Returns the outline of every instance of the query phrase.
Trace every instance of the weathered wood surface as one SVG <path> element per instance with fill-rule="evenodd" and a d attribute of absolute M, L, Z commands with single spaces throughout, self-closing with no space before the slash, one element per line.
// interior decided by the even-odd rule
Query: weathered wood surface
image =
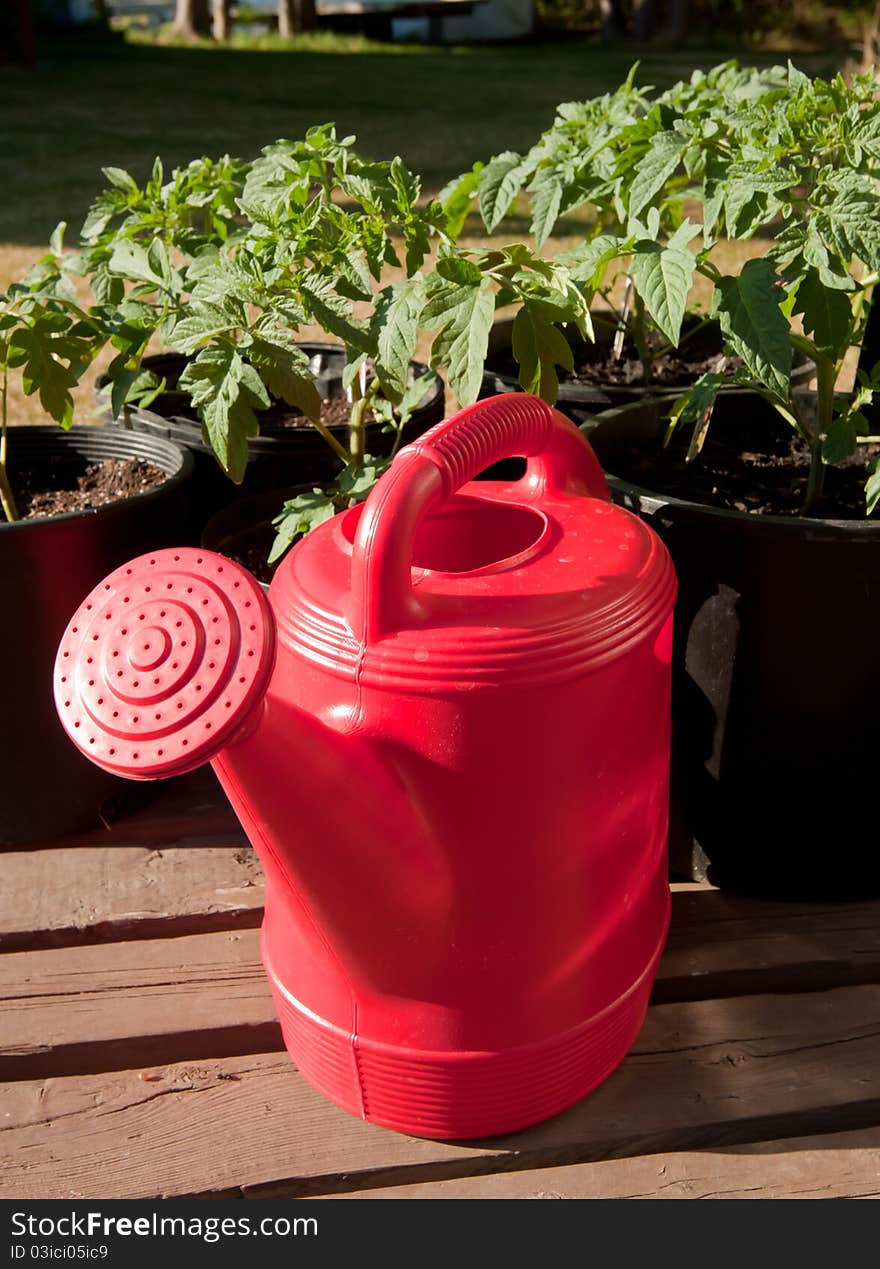
<path fill-rule="evenodd" d="M 282 1046 L 274 1009 L 260 963 L 257 928 L 212 933 L 46 948 L 0 956 L 0 1009 L 5 1017 L 0 1036 L 0 1079 L 32 1078 L 126 1068 L 134 1065 L 268 1051 Z M 773 904 L 761 907 L 708 890 L 676 893 L 669 944 L 661 962 L 653 998 L 654 1004 L 772 992 L 791 979 L 799 989 L 877 980 L 880 905 L 829 906 L 814 913 L 797 905 Z M 232 925 L 261 918 L 262 878 L 253 855 L 230 858 L 214 850 L 149 852 L 146 858 L 119 858 L 119 849 L 96 871 L 112 883 L 92 892 L 91 915 L 99 909 L 117 934 L 136 924 L 138 933 L 178 930 L 181 922 L 201 925 L 209 915 Z M 133 910 L 127 899 L 140 898 L 140 910 Z"/>
<path fill-rule="evenodd" d="M 674 886 L 672 926 L 645 1026 L 629 1058 L 604 1086 L 562 1116 L 506 1139 L 452 1144 L 408 1138 L 359 1122 L 326 1102 L 301 1079 L 286 1056 L 259 960 L 258 931 L 263 899 L 262 872 L 210 771 L 181 779 L 134 817 L 88 838 L 0 856 L 0 1096 L 0 1196 L 11 1197 L 346 1194 L 526 1197 L 542 1193 L 577 1196 L 880 1195 L 880 903 L 821 905 L 762 903 L 691 885 Z"/>
<path fill-rule="evenodd" d="M 259 925 L 263 898 L 263 872 L 209 767 L 176 780 L 137 814 L 75 844 L 0 854 L 0 951 L 176 934 Z M 787 991 L 880 980 L 880 903 L 810 904 L 759 901 L 727 895 L 708 886 L 683 883 L 673 885 L 673 920 L 655 994 L 657 1002 L 773 990 L 774 982 Z"/>
<path fill-rule="evenodd" d="M 118 846 L 7 853 L 0 857 L 0 952 L 49 947 L 63 947 L 82 943 L 258 925 L 262 917 L 263 877 L 258 861 L 249 847 L 160 848 Z"/>
<path fill-rule="evenodd" d="M 162 1062 L 277 1050 L 284 1047 L 269 990 L 259 959 L 258 930 L 247 930 L 7 954 L 0 960 L 0 1080 L 105 1071 Z"/>
<path fill-rule="evenodd" d="M 880 1127 L 861 1131 L 754 1143 L 717 1150 L 712 1149 L 498 1173 L 481 1176 L 343 1192 L 334 1197 L 356 1198 L 538 1199 L 589 1198 L 663 1199 L 806 1198 L 880 1197 Z"/>
<path fill-rule="evenodd" d="M 0 952 L 80 943 L 258 925 L 262 914 L 264 874 L 209 769 L 180 779 L 167 796 L 146 807 L 139 814 L 74 844 L 0 853 Z"/>
<path fill-rule="evenodd" d="M 880 987 L 864 986 L 790 996 L 745 997 L 654 1006 L 630 1056 L 605 1084 L 566 1113 L 514 1136 L 460 1145 L 415 1139 L 364 1124 L 329 1105 L 300 1078 L 283 1054 L 231 1058 L 173 1065 L 154 1071 L 128 1071 L 13 1083 L 0 1089 L 5 1118 L 0 1165 L 0 1197 L 87 1196 L 100 1176 L 103 1197 L 218 1194 L 295 1195 L 658 1153 L 733 1146 L 747 1142 L 863 1128 L 880 1124 Z"/>
<path fill-rule="evenodd" d="M 847 904 L 791 903 L 751 899 L 725 894 L 710 887 L 673 887 L 671 927 L 653 995 L 656 1002 L 774 991 L 789 992 L 880 981 L 880 901 Z"/>
<path fill-rule="evenodd" d="M 260 1051 L 281 1045 L 271 1000 L 260 965 L 258 930 L 124 941 L 113 944 L 43 949 L 0 956 L 0 1007 L 7 1011 L 0 1043 L 0 1079 L 80 1073 L 87 1070 L 120 1069 L 135 1062 L 166 1061 Z M 675 893 L 673 926 L 654 990 L 654 1003 L 772 991 L 785 979 L 813 988 L 876 979 L 880 928 L 878 905 L 821 908 L 814 914 L 795 905 L 771 904 L 754 916 L 755 904 L 707 891 Z M 117 902 L 112 927 L 118 930 L 128 921 L 175 930 L 179 918 L 215 915 L 232 923 L 237 916 L 259 917 L 263 881 L 253 855 L 236 860 L 210 851 L 202 870 L 186 851 L 150 852 L 146 859 L 116 860 L 112 881 L 129 880 L 100 891 L 105 905 L 140 890 L 153 907 L 125 914 Z M 237 1025 L 249 1033 L 236 1039 L 228 1032 Z M 183 910 L 162 917 L 162 905 Z M 231 1004 L 235 1019 L 226 1024 Z"/>

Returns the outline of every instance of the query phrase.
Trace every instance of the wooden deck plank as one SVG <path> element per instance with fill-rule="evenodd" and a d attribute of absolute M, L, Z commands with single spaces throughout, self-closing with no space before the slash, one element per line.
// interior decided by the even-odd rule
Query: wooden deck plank
<path fill-rule="evenodd" d="M 340 1192 L 340 1198 L 512 1199 L 601 1198 L 695 1199 L 880 1197 L 880 1127 L 866 1130 L 748 1144 L 725 1149 L 659 1154 L 558 1167 L 509 1171 L 482 1176 Z"/>
<path fill-rule="evenodd" d="M 263 876 L 258 860 L 249 847 L 158 847 L 114 846 L 12 852 L 0 857 L 0 953 L 135 938 L 145 938 L 258 925 L 262 918 Z"/>
<path fill-rule="evenodd" d="M 138 937 L 143 938 L 259 924 L 262 915 L 263 872 L 209 767 L 170 782 L 170 787 L 140 812 L 99 832 L 54 846 L 0 853 L 0 952 Z"/>
<path fill-rule="evenodd" d="M 281 1048 L 280 1033 L 260 962 L 258 929 L 242 929 L 233 934 L 220 932 L 8 953 L 0 957 L 0 1002 L 5 1018 L 0 1041 L 0 1079 L 20 1079 L 124 1069 L 128 1066 L 269 1051 Z M 653 995 L 653 1004 L 779 991 L 781 980 L 796 978 L 799 987 L 821 989 L 880 977 L 875 951 L 880 927 L 880 904 L 830 908 L 813 922 L 799 905 L 774 904 L 754 917 L 755 905 L 710 892 L 675 896 L 672 928 Z M 133 866 L 129 893 L 148 876 L 154 880 L 149 899 L 161 929 L 177 929 L 173 913 L 164 922 L 158 915 L 176 892 L 179 906 L 206 909 L 219 900 L 215 865 L 246 871 L 253 857 L 243 863 L 207 858 L 201 850 L 196 860 L 164 857 Z M 263 891 L 259 879 L 233 888 L 238 903 L 257 902 Z M 181 894 L 176 886 L 181 866 L 188 869 L 189 890 Z M 240 907 L 230 914 L 259 919 L 260 909 Z M 152 924 L 150 913 L 128 914 L 138 925 Z M 155 883 L 156 876 L 170 877 L 171 893 Z M 703 907 L 681 905 L 682 899 L 699 900 Z M 228 918 L 231 910 L 221 901 L 219 913 Z M 117 924 L 124 920 L 120 905 L 115 905 Z M 108 890 L 119 898 L 119 887 Z"/>
<path fill-rule="evenodd" d="M 278 1050 L 284 1047 L 267 982 L 259 958 L 258 930 L 247 930 L 0 955 L 0 1079 L 27 1079 L 124 1069 L 138 1065 Z"/>
<path fill-rule="evenodd" d="M 673 887 L 671 926 L 654 993 L 656 1003 L 761 992 L 816 990 L 880 980 L 880 901 L 829 904 L 781 902 L 738 897 L 709 887 Z"/>
<path fill-rule="evenodd" d="M 110 850 L 95 861 L 89 850 L 80 851 L 86 865 L 95 863 L 106 884 L 100 889 L 90 876 L 91 902 L 73 917 L 87 930 L 111 928 L 119 933 L 161 933 L 166 937 L 12 952 L 0 957 L 0 1003 L 4 1003 L 5 1023 L 0 1039 L 0 1080 L 125 1068 L 132 1052 L 143 1053 L 136 1061 L 171 1061 L 258 1051 L 277 1046 L 272 1005 L 260 966 L 258 929 L 239 929 L 234 943 L 221 934 L 178 935 L 177 930 L 216 919 L 226 926 L 259 923 L 262 874 L 253 854 L 229 855 L 213 849 L 193 851 L 174 849 L 132 856 L 128 851 Z M 653 1003 L 767 993 L 794 979 L 798 991 L 880 979 L 880 904 L 833 908 L 814 918 L 795 905 L 749 905 L 715 892 L 674 895 L 672 927 L 655 985 Z M 233 1034 L 236 1028 L 264 1028 L 258 1044 Z M 240 995 L 226 995 L 232 976 Z M 701 907 L 682 905 L 682 900 L 700 901 Z M 128 906 L 136 896 L 141 909 Z M 194 998 L 202 1008 L 189 1008 Z"/>
<path fill-rule="evenodd" d="M 361 1123 L 326 1102 L 297 1075 L 283 1054 L 241 1057 L 175 1065 L 156 1071 L 128 1071 L 8 1084 L 0 1090 L 5 1117 L 0 1147 L 0 1194 L 4 1197 L 123 1197 L 230 1193 L 265 1196 L 328 1192 L 449 1177 L 702 1148 L 720 1149 L 745 1142 L 850 1130 L 880 1125 L 880 987 L 863 986 L 790 996 L 745 997 L 653 1006 L 632 1054 L 602 1087 L 569 1111 L 528 1131 L 490 1141 L 454 1144 L 410 1138 Z"/>

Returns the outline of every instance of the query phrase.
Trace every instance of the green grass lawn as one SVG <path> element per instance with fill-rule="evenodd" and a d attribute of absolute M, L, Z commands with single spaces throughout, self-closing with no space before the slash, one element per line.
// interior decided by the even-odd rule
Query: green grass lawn
<path fill-rule="evenodd" d="M 101 182 L 101 166 L 118 165 L 144 177 L 156 153 L 170 166 L 202 154 L 234 153 L 247 158 L 272 139 L 300 134 L 310 125 L 328 120 L 357 135 L 363 149 L 383 158 L 398 153 L 425 178 L 426 188 L 433 190 L 477 159 L 504 149 L 527 147 L 551 121 L 556 103 L 609 90 L 623 78 L 635 54 L 628 46 L 606 47 L 574 39 L 563 43 L 441 49 L 372 43 L 359 38 L 318 36 L 279 50 L 277 39 L 268 49 L 164 46 L 115 40 L 43 46 L 36 70 L 2 69 L 0 82 L 0 244 L 41 244 L 61 218 L 77 231 L 89 202 Z M 706 67 L 725 58 L 721 51 L 641 49 L 640 82 L 665 86 L 697 66 Z M 805 70 L 823 74 L 837 67 L 833 56 L 803 55 L 796 60 Z M 783 60 L 776 54 L 742 59 L 765 62 Z"/>
<path fill-rule="evenodd" d="M 334 119 L 342 133 L 355 132 L 364 151 L 384 159 L 399 154 L 424 177 L 426 192 L 434 192 L 471 163 L 505 149 L 526 149 L 552 120 L 556 103 L 609 91 L 623 79 L 636 56 L 641 56 L 640 83 L 662 86 L 726 59 L 723 50 L 604 47 L 586 41 L 464 48 L 389 46 L 354 37 L 318 35 L 279 45 L 278 38 L 260 41 L 261 47 L 168 46 L 118 39 L 42 46 L 36 70 L 0 69 L 0 288 L 27 270 L 59 219 L 69 222 L 68 244 L 74 243 L 88 205 L 102 184 L 101 166 L 121 166 L 144 178 L 158 153 L 169 167 L 203 154 L 233 153 L 246 158 L 277 137 L 301 135 L 310 125 Z M 44 421 L 37 397 L 23 398 L 16 384 L 11 391 L 12 419 L 20 423 Z M 110 352 L 93 367 L 75 393 L 78 421 L 91 418 L 93 381 Z M 796 63 L 811 74 L 828 74 L 839 68 L 840 54 L 797 54 Z M 560 222 L 547 251 L 573 245 L 578 215 Z M 512 215 L 505 220 L 503 238 L 528 235 L 527 217 Z M 762 246 L 737 243 L 726 268 Z M 746 63 L 784 61 L 784 53 L 740 56 Z M 468 220 L 467 234 L 487 241 L 477 215 Z"/>

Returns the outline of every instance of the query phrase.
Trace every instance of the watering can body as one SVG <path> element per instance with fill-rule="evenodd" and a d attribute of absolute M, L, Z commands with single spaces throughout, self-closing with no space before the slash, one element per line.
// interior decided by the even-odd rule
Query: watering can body
<path fill-rule="evenodd" d="M 209 552 L 167 550 L 118 570 L 79 608 L 58 651 L 55 698 L 67 731 L 94 761 L 135 778 L 157 778 L 211 762 L 267 873 L 262 955 L 289 1050 L 304 1076 L 336 1103 L 372 1122 L 415 1134 L 452 1138 L 509 1132 L 554 1114 L 589 1092 L 620 1062 L 640 1028 L 668 921 L 666 841 L 671 633 L 675 580 L 665 549 L 645 525 L 611 503 L 597 461 L 574 427 L 537 399 L 517 394 L 477 404 L 401 451 L 366 503 L 328 521 L 290 550 L 266 595 L 242 568 Z M 517 454 L 528 457 L 526 476 L 510 484 L 471 481 L 493 460 Z"/>

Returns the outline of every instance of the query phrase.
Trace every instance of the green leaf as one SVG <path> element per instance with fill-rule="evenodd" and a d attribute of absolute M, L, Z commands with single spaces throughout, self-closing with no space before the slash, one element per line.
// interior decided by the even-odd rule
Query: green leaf
<path fill-rule="evenodd" d="M 404 209 L 410 209 L 414 207 L 418 200 L 421 188 L 421 183 L 419 178 L 407 168 L 402 159 L 398 156 L 392 160 L 389 174 L 390 182 L 397 194 L 399 206 Z"/>
<path fill-rule="evenodd" d="M 449 384 L 462 407 L 476 401 L 482 382 L 482 375 L 495 308 L 494 297 L 488 289 L 476 286 L 457 287 L 446 283 L 428 301 L 423 311 L 423 325 L 429 329 L 440 326 L 431 348 L 431 367 L 446 370 Z"/>
<path fill-rule="evenodd" d="M 166 287 L 171 283 L 172 271 L 165 245 L 161 238 L 156 237 L 151 243 L 147 251 L 147 258 L 151 269 L 156 277 L 161 278 Z"/>
<path fill-rule="evenodd" d="M 314 319 L 327 331 L 336 335 L 349 346 L 368 353 L 372 351 L 371 343 L 366 323 L 355 317 L 349 303 L 333 291 L 333 279 L 308 273 L 303 279 L 303 292 Z"/>
<path fill-rule="evenodd" d="M 870 516 L 880 503 L 880 458 L 874 458 L 868 467 L 869 475 L 865 488 L 866 494 L 866 514 Z"/>
<path fill-rule="evenodd" d="M 857 422 L 851 411 L 845 410 L 834 418 L 822 443 L 822 458 L 824 463 L 831 465 L 841 462 L 855 453 L 857 445 Z"/>
<path fill-rule="evenodd" d="M 135 180 L 126 170 L 116 167 L 110 166 L 101 168 L 103 174 L 112 185 L 122 190 L 126 193 L 136 195 L 139 193 L 139 188 Z"/>
<path fill-rule="evenodd" d="M 684 139 L 675 132 L 661 132 L 652 138 L 650 146 L 636 167 L 636 173 L 629 190 L 628 199 L 628 212 L 631 217 L 638 216 L 661 189 L 678 165 L 684 145 Z"/>
<path fill-rule="evenodd" d="M 151 244 L 152 257 L 140 244 L 124 239 L 115 244 L 109 263 L 109 269 L 116 274 L 134 280 L 146 281 L 165 289 L 169 276 L 161 268 L 163 256 L 152 250 L 156 243 Z M 170 271 L 166 256 L 164 262 Z"/>
<path fill-rule="evenodd" d="M 353 350 L 347 350 L 348 357 L 342 371 L 342 386 L 346 392 L 350 389 L 355 380 L 360 373 L 362 368 L 368 362 L 368 357 L 366 353 L 362 353 L 352 356 Z"/>
<path fill-rule="evenodd" d="M 274 397 L 300 410 L 305 416 L 313 421 L 320 421 L 322 402 L 309 368 L 309 359 L 301 349 L 268 341 L 256 335 L 248 351 L 249 358 L 259 371 L 261 379 Z"/>
<path fill-rule="evenodd" d="M 192 353 L 207 340 L 230 329 L 232 324 L 227 313 L 211 305 L 190 304 L 188 308 L 188 315 L 176 323 L 169 343 L 172 349 L 187 355 Z"/>
<path fill-rule="evenodd" d="M 852 257 L 856 257 L 873 270 L 880 268 L 880 222 L 877 218 L 877 203 L 876 194 L 858 190 L 844 191 L 830 204 L 816 213 L 816 225 L 821 236 L 835 248 L 846 265 Z"/>
<path fill-rule="evenodd" d="M 66 221 L 61 221 L 55 227 L 50 238 L 50 249 L 53 255 L 57 257 L 61 255 L 63 251 L 63 244 L 64 236 L 67 226 Z"/>
<path fill-rule="evenodd" d="M 415 378 L 407 388 L 401 400 L 397 406 L 395 412 L 401 425 L 406 423 L 414 412 L 422 402 L 430 388 L 436 381 L 434 376 L 429 371 Z"/>
<path fill-rule="evenodd" d="M 385 288 L 377 298 L 373 319 L 373 330 L 376 343 L 375 365 L 382 387 L 388 395 L 398 401 L 405 393 L 409 377 L 409 366 L 415 352 L 419 329 L 419 320 L 425 301 L 421 291 L 406 282 Z"/>
<path fill-rule="evenodd" d="M 365 456 L 363 464 L 351 463 L 340 472 L 336 479 L 336 484 L 339 490 L 351 504 L 357 504 L 365 500 L 372 491 L 378 479 L 391 463 L 389 459 L 375 459 L 369 456 Z"/>
<path fill-rule="evenodd" d="M 130 391 L 140 378 L 141 372 L 139 368 L 123 368 L 116 372 L 112 378 L 111 395 L 111 413 L 114 420 L 119 418 Z"/>
<path fill-rule="evenodd" d="M 237 483 L 242 482 L 248 459 L 247 438 L 258 434 L 259 428 L 254 406 L 266 408 L 270 403 L 264 386 L 253 368 L 246 366 L 233 344 L 226 342 L 203 349 L 195 360 L 189 363 L 179 380 L 179 386 L 189 393 L 202 421 L 206 437 L 224 471 Z"/>
<path fill-rule="evenodd" d="M 704 373 L 689 388 L 674 401 L 670 414 L 666 436 L 668 440 L 677 426 L 681 423 L 693 422 L 699 424 L 712 408 L 719 389 L 729 381 L 728 377 L 717 373 Z"/>
<path fill-rule="evenodd" d="M 299 536 L 307 533 L 336 514 L 337 508 L 332 496 L 318 487 L 309 492 L 299 495 L 294 499 L 285 502 L 283 512 L 272 521 L 276 529 L 276 535 L 267 562 L 272 565 L 279 559 Z"/>
<path fill-rule="evenodd" d="M 558 176 L 551 174 L 533 186 L 531 233 L 535 236 L 536 245 L 540 249 L 552 232 L 559 215 L 564 189 L 564 184 Z"/>
<path fill-rule="evenodd" d="M 406 247 L 405 264 L 407 278 L 411 278 L 421 267 L 430 249 L 430 227 L 419 219 L 412 219 L 402 228 Z"/>
<path fill-rule="evenodd" d="M 691 288 L 696 261 L 694 254 L 683 243 L 687 237 L 679 231 L 665 248 L 657 243 L 646 240 L 637 243 L 630 265 L 630 271 L 635 285 L 656 324 L 673 346 L 677 346 Z M 688 226 L 695 234 L 698 227 Z"/>
<path fill-rule="evenodd" d="M 506 151 L 491 160 L 480 173 L 478 182 L 480 211 L 487 231 L 492 233 L 510 209 L 521 189 L 525 178 L 521 156 L 511 151 Z"/>
<path fill-rule="evenodd" d="M 437 196 L 446 218 L 446 231 L 453 241 L 459 237 L 476 194 L 480 175 L 483 169 L 483 163 L 478 161 L 471 169 L 449 183 Z"/>
<path fill-rule="evenodd" d="M 482 271 L 476 263 L 454 249 L 441 249 L 436 262 L 436 270 L 440 277 L 448 281 L 464 286 L 481 284 L 484 276 Z"/>
<path fill-rule="evenodd" d="M 24 394 L 28 396 L 38 393 L 41 405 L 52 419 L 66 429 L 73 421 L 73 401 L 70 390 L 78 383 L 78 375 L 71 365 L 66 365 L 57 357 L 64 347 L 51 329 L 38 322 L 33 328 L 24 327 L 14 330 L 9 340 L 8 365 L 21 367 L 21 383 Z"/>
<path fill-rule="evenodd" d="M 805 333 L 811 336 L 818 349 L 831 355 L 835 360 L 843 356 L 849 346 L 852 315 L 850 303 L 844 292 L 824 285 L 816 269 L 810 268 L 797 287 L 793 314 L 803 314 L 803 325 Z"/>
<path fill-rule="evenodd" d="M 611 235 L 602 235 L 557 258 L 570 267 L 572 279 L 583 283 L 592 290 L 598 289 L 603 283 L 608 266 L 613 260 L 626 253 L 627 245 L 623 240 Z"/>
<path fill-rule="evenodd" d="M 738 277 L 724 276 L 717 280 L 714 296 L 714 312 L 718 317 L 727 341 L 754 377 L 781 398 L 787 399 L 789 394 L 791 363 L 791 348 L 788 323 L 779 305 L 786 295 L 776 286 L 779 281 L 771 262 L 765 258 L 747 260 Z"/>
<path fill-rule="evenodd" d="M 770 218 L 777 204 L 773 203 L 772 196 L 783 191 L 796 182 L 791 172 L 774 168 L 766 169 L 758 163 L 740 163 L 730 165 L 723 187 L 723 201 L 725 220 L 728 233 L 732 236 L 749 237 L 759 226 Z"/>
<path fill-rule="evenodd" d="M 519 382 L 525 390 L 539 396 L 551 405 L 555 404 L 558 393 L 558 379 L 556 367 L 561 366 L 568 370 L 573 369 L 573 355 L 571 347 L 559 329 L 550 323 L 540 310 L 526 301 L 515 316 L 512 331 L 512 352 L 519 366 Z"/>

